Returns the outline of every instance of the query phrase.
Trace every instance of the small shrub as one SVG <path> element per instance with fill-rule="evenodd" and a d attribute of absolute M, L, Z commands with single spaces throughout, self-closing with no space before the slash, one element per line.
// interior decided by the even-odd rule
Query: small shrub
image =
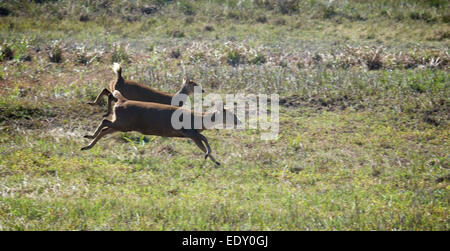
<path fill-rule="evenodd" d="M 421 16 L 424 21 L 429 22 L 436 22 L 436 17 L 435 17 L 429 13 L 428 12 L 424 12 Z"/>
<path fill-rule="evenodd" d="M 320 54 L 316 53 L 312 58 L 314 63 L 316 64 L 320 64 L 323 60 L 323 58 Z"/>
<path fill-rule="evenodd" d="M 15 59 L 21 61 L 31 61 L 31 57 L 27 50 L 28 50 L 29 46 L 29 44 L 28 40 L 22 40 L 20 41 L 16 41 L 14 44 L 13 50 L 15 55 L 14 56 Z"/>
<path fill-rule="evenodd" d="M 157 12 L 158 10 L 159 9 L 155 6 L 145 6 L 141 8 L 141 12 L 146 15 L 149 15 Z"/>
<path fill-rule="evenodd" d="M 14 58 L 14 54 L 13 50 L 9 44 L 8 44 L 5 43 L 1 45 L 0 50 L 0 61 L 12 60 Z"/>
<path fill-rule="evenodd" d="M 171 59 L 172 58 L 178 59 L 181 55 L 181 53 L 179 49 L 178 48 L 176 49 L 171 50 L 170 55 Z"/>
<path fill-rule="evenodd" d="M 130 59 L 127 51 L 128 49 L 128 45 L 118 44 L 114 44 L 113 49 L 113 51 L 111 57 L 111 61 L 112 63 L 116 62 L 120 62 L 129 63 L 130 61 Z"/>
<path fill-rule="evenodd" d="M 395 18 L 396 21 L 401 21 L 405 18 L 403 14 L 401 13 L 397 13 L 394 18 Z"/>
<path fill-rule="evenodd" d="M 32 59 L 31 55 L 27 54 L 24 54 L 20 56 L 19 59 L 21 61 L 26 62 L 24 61 L 28 62 L 32 61 Z"/>
<path fill-rule="evenodd" d="M 279 11 L 283 14 L 291 14 L 299 11 L 299 0 L 279 0 L 277 6 Z"/>
<path fill-rule="evenodd" d="M 154 44 L 150 44 L 148 48 L 147 49 L 148 52 L 153 52 L 155 48 L 155 45 Z"/>
<path fill-rule="evenodd" d="M 383 67 L 383 63 L 382 61 L 383 59 L 380 48 L 376 50 L 372 49 L 369 53 L 365 55 L 366 64 L 369 70 L 377 70 L 382 68 Z"/>
<path fill-rule="evenodd" d="M 181 1 L 180 4 L 180 9 L 185 15 L 192 16 L 197 14 L 195 13 L 193 5 L 187 1 Z"/>
<path fill-rule="evenodd" d="M 213 31 L 214 31 L 214 27 L 212 26 L 207 25 L 207 26 L 204 27 L 205 32 L 206 31 L 210 31 L 208 32 Z"/>
<path fill-rule="evenodd" d="M 230 65 L 235 66 L 243 62 L 243 57 L 240 52 L 236 49 L 233 49 L 228 51 L 226 57 L 227 57 L 227 61 Z"/>
<path fill-rule="evenodd" d="M 412 89 L 416 92 L 420 93 L 424 93 L 426 91 L 426 87 L 421 83 L 415 82 L 411 83 L 409 85 L 411 88 Z"/>
<path fill-rule="evenodd" d="M 4 7 L 0 7 L 0 16 L 7 16 L 11 14 L 11 12 L 8 8 Z"/>
<path fill-rule="evenodd" d="M 87 54 L 84 47 L 83 47 L 79 49 L 78 50 L 76 54 L 75 61 L 78 64 L 84 65 L 88 65 L 91 59 Z"/>
<path fill-rule="evenodd" d="M 446 3 L 448 3 L 447 0 L 429 0 L 427 1 L 430 6 L 433 7 L 439 8 L 440 7 L 445 7 Z"/>
<path fill-rule="evenodd" d="M 79 21 L 82 22 L 86 22 L 90 20 L 89 16 L 86 14 L 81 14 L 79 17 Z"/>
<path fill-rule="evenodd" d="M 374 58 L 367 60 L 367 65 L 369 70 L 376 70 L 381 69 L 383 65 L 381 60 L 380 60 L 377 58 Z"/>
<path fill-rule="evenodd" d="M 337 15 L 337 13 L 334 7 L 333 6 L 329 6 L 324 9 L 323 17 L 326 19 L 330 19 L 336 15 Z"/>
<path fill-rule="evenodd" d="M 50 49 L 49 56 L 49 58 L 50 62 L 57 63 L 61 63 L 63 60 L 62 51 L 60 42 L 57 41 L 53 43 Z"/>
<path fill-rule="evenodd" d="M 411 19 L 416 20 L 417 20 L 421 19 L 421 17 L 420 13 L 416 12 L 411 12 L 409 15 Z"/>
<path fill-rule="evenodd" d="M 255 64 L 262 64 L 266 63 L 266 57 L 263 55 L 259 53 L 255 56 L 255 57 L 249 60 L 250 63 Z"/>
<path fill-rule="evenodd" d="M 421 13 L 414 11 L 410 13 L 409 16 L 412 20 L 423 20 L 427 22 L 435 22 L 436 20 L 437 19 L 430 14 L 431 13 L 425 12 Z"/>
<path fill-rule="evenodd" d="M 257 22 L 262 23 L 266 23 L 267 21 L 267 17 L 263 15 L 259 16 L 256 18 L 256 20 Z"/>
<path fill-rule="evenodd" d="M 190 56 L 193 62 L 197 62 L 205 59 L 205 54 L 202 52 L 197 52 L 195 53 L 191 56 Z"/>

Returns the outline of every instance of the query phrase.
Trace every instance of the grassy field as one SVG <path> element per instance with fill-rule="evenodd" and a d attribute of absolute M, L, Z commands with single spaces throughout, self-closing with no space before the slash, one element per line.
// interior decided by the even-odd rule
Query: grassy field
<path fill-rule="evenodd" d="M 449 156 L 450 102 L 449 65 L 450 21 L 448 1 L 379 0 L 375 1 L 276 0 L 242 1 L 150 1 L 44 1 L 13 0 L 0 3 L 0 230 L 450 230 L 450 161 Z M 184 67 L 207 93 L 280 94 L 280 131 L 277 141 L 260 140 L 261 130 L 210 130 L 205 132 L 216 158 L 223 164 L 220 168 L 213 165 L 191 140 L 145 136 L 135 133 L 118 133 L 104 138 L 90 151 L 79 151 L 89 142 L 81 136 L 94 131 L 106 110 L 106 97 L 101 106 L 86 105 L 113 79 L 112 62 L 122 62 L 126 77 L 168 92 L 175 92 L 181 84 Z"/>

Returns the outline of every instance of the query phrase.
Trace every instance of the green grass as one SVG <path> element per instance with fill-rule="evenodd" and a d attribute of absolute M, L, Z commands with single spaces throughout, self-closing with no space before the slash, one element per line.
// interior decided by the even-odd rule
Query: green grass
<path fill-rule="evenodd" d="M 336 1 L 330 6 L 327 1 L 292 1 L 293 6 L 284 6 L 275 1 L 260 2 L 216 1 L 112 1 L 107 13 L 99 1 L 45 1 L 41 4 L 28 1 L 11 1 L 0 6 L 8 8 L 12 14 L 0 18 L 0 43 L 12 49 L 13 57 L 0 63 L 0 230 L 449 230 L 449 139 L 450 103 L 448 15 L 446 1 Z M 135 133 L 116 133 L 101 140 L 89 151 L 79 151 L 88 141 L 81 136 L 94 131 L 106 110 L 105 101 L 94 107 L 87 105 L 113 78 L 111 61 L 123 61 L 125 77 L 174 93 L 182 82 L 184 66 L 208 93 L 280 93 L 280 134 L 276 141 L 261 141 L 259 130 L 211 130 L 205 132 L 215 156 L 223 165 L 216 168 L 190 140 L 145 136 Z M 61 53 L 61 62 L 51 62 L 50 56 L 57 43 Z M 157 6 L 156 12 L 147 15 L 141 12 L 142 6 Z"/>

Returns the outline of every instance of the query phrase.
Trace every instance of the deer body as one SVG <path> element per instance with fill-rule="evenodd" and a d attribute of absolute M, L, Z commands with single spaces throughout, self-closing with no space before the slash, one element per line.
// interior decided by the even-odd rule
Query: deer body
<path fill-rule="evenodd" d="M 168 137 L 183 137 L 183 134 L 176 130 L 174 130 L 170 123 L 163 123 L 166 122 L 171 121 L 171 117 L 177 107 L 150 102 L 144 102 L 128 100 L 126 101 L 117 103 L 114 108 L 114 113 L 115 123 L 118 129 L 122 131 L 136 131 L 148 135 L 154 135 Z"/>
<path fill-rule="evenodd" d="M 87 104 L 93 105 L 98 104 L 101 99 L 104 95 L 108 95 L 108 112 L 104 116 L 104 117 L 108 116 L 111 112 L 112 106 L 112 101 L 115 101 L 112 92 L 118 90 L 126 99 L 138 101 L 148 102 L 152 102 L 164 104 L 171 105 L 173 98 L 177 95 L 181 95 L 181 103 L 175 105 L 182 106 L 187 96 L 194 92 L 194 87 L 200 87 L 198 84 L 192 81 L 188 78 L 183 79 L 183 84 L 181 89 L 175 94 L 171 94 L 160 91 L 134 81 L 124 79 L 121 74 L 122 72 L 122 68 L 120 64 L 116 63 L 113 65 L 113 69 L 116 75 L 116 79 L 110 83 L 110 91 L 105 88 L 97 97 L 94 102 L 90 102 Z"/>
<path fill-rule="evenodd" d="M 113 112 L 112 120 L 104 119 L 93 135 L 84 136 L 94 140 L 87 146 L 80 150 L 86 150 L 92 148 L 101 137 L 119 131 L 125 132 L 130 131 L 136 131 L 148 135 L 152 135 L 168 137 L 173 137 L 190 138 L 195 142 L 197 146 L 205 152 L 205 158 L 210 157 L 213 162 L 220 165 L 211 155 L 211 150 L 207 139 L 200 132 L 208 128 L 203 125 L 201 129 L 175 129 L 172 125 L 172 117 L 175 111 L 182 109 L 188 116 L 192 125 L 195 118 L 202 119 L 206 118 L 216 123 L 218 117 L 226 115 L 225 113 L 230 113 L 229 117 L 232 117 L 235 125 L 241 123 L 235 115 L 225 109 L 220 111 L 204 113 L 199 114 L 179 107 L 151 102 L 147 102 L 128 100 L 121 95 L 119 91 L 115 90 L 113 95 L 117 100 Z M 224 124 L 227 122 L 222 120 Z"/>
<path fill-rule="evenodd" d="M 119 81 L 111 83 L 110 88 L 112 91 L 117 90 L 121 93 L 124 92 L 123 96 L 130 100 L 159 103 L 164 104 L 171 104 L 172 98 L 174 95 L 162 92 L 152 88 L 136 82 L 132 81 L 125 81 L 121 79 L 123 81 Z"/>

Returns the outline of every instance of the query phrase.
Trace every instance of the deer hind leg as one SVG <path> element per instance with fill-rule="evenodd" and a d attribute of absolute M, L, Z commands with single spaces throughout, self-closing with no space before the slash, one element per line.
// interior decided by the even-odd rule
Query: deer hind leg
<path fill-rule="evenodd" d="M 93 105 L 94 105 L 98 104 L 103 96 L 106 95 L 108 96 L 108 100 L 107 109 L 108 107 L 107 113 L 102 116 L 105 117 L 109 116 L 110 113 L 111 115 L 112 109 L 112 101 L 116 101 L 112 94 L 107 88 L 103 89 L 97 97 L 94 102 L 88 102 L 88 104 Z"/>
<path fill-rule="evenodd" d="M 208 142 L 206 137 L 201 134 L 197 132 L 197 133 L 200 138 L 205 144 L 207 148 L 207 153 L 206 151 L 205 160 L 208 157 L 216 164 L 220 166 L 220 162 L 217 161 L 211 154 L 211 149 Z"/>
<path fill-rule="evenodd" d="M 106 117 L 110 115 L 112 111 L 112 101 L 117 102 L 117 99 L 113 97 L 112 92 L 111 94 L 108 90 L 109 93 L 106 95 L 108 95 L 108 99 L 107 108 L 108 108 L 107 113 L 102 116 L 105 117 Z"/>
<path fill-rule="evenodd" d="M 113 123 L 111 121 L 104 119 L 102 121 L 96 130 L 93 135 L 85 135 L 84 138 L 93 139 L 99 134 L 104 127 L 112 127 Z"/>
<path fill-rule="evenodd" d="M 112 95 L 112 94 L 109 90 L 105 88 L 105 90 L 104 88 L 97 97 L 94 102 L 88 102 L 88 104 L 93 105 L 94 105 L 98 104 L 101 99 L 104 95 Z"/>
<path fill-rule="evenodd" d="M 117 130 L 113 128 L 109 127 L 101 129 L 100 133 L 98 133 L 98 134 L 89 145 L 82 148 L 80 149 L 83 150 L 87 150 L 91 148 L 96 144 L 99 139 L 108 134 L 110 134 L 116 132 Z"/>
<path fill-rule="evenodd" d="M 195 131 L 189 130 L 183 130 L 182 133 L 187 137 L 193 140 L 198 147 L 203 151 L 205 152 L 205 159 L 209 157 L 215 164 L 220 165 L 220 164 L 211 154 L 211 149 L 207 140 L 206 137 Z M 205 144 L 202 143 L 204 142 Z M 206 148 L 205 146 L 206 144 Z"/>

